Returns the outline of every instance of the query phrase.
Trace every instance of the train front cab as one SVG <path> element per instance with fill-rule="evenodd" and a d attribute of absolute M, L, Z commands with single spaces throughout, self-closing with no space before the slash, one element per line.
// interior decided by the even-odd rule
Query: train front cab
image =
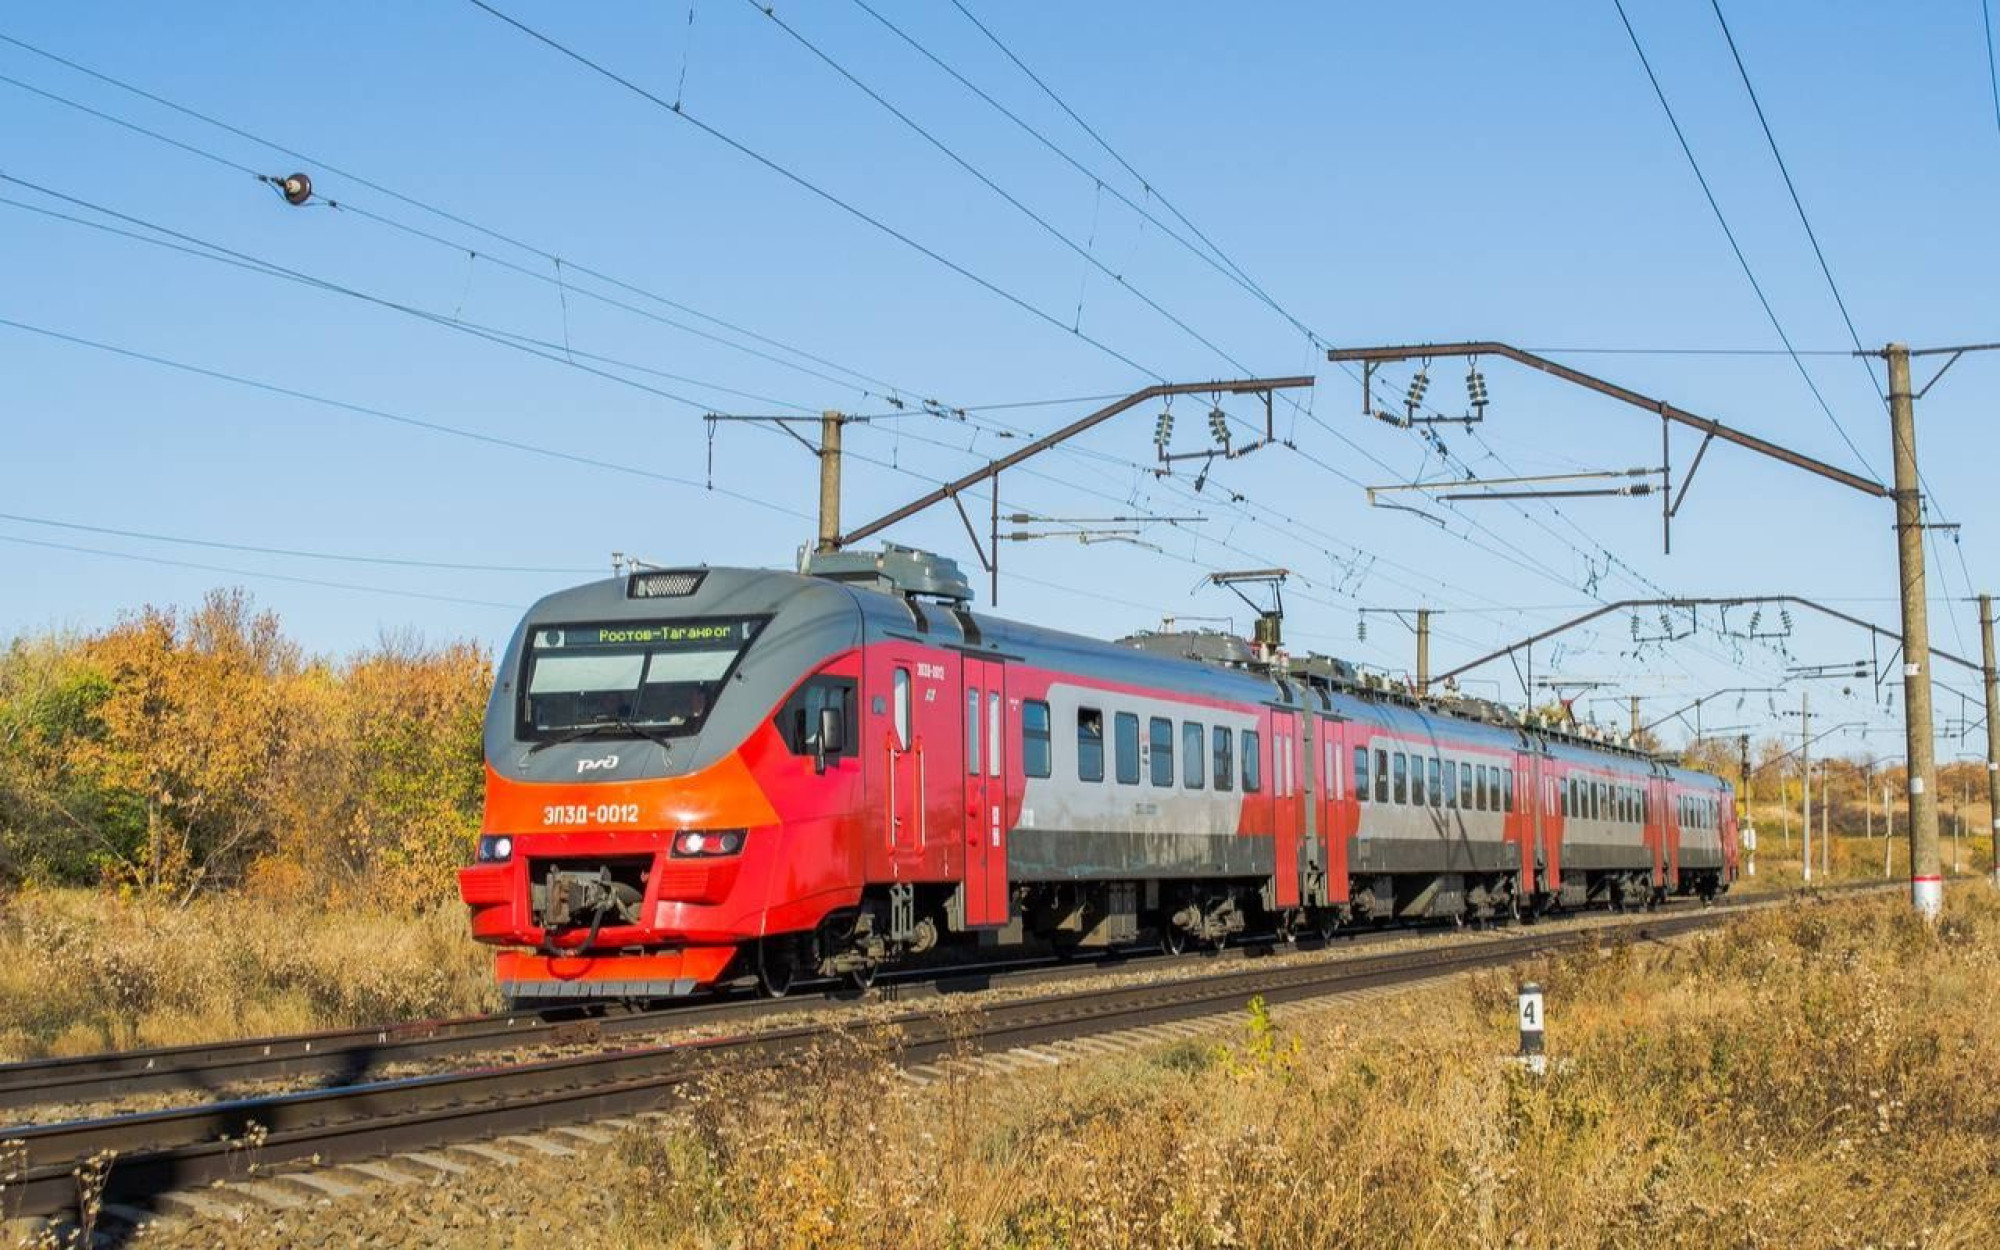
<path fill-rule="evenodd" d="M 459 875 L 475 938 L 499 946 L 495 968 L 504 992 L 515 998 L 648 998 L 690 992 L 731 972 L 740 952 L 779 924 L 805 927 L 861 896 L 857 814 L 864 808 L 862 754 L 853 738 L 862 681 L 859 622 L 851 591 L 807 579 L 744 569 L 682 573 L 698 588 L 674 599 L 637 598 L 634 578 L 600 583 L 553 595 L 534 608 L 499 663 L 487 720 L 488 788 L 478 860 Z M 708 659 L 704 646 L 715 630 L 732 631 L 733 658 Z M 540 670 L 567 676 L 540 681 L 557 698 L 528 702 Z M 817 736 L 829 728 L 843 740 L 823 750 Z"/>

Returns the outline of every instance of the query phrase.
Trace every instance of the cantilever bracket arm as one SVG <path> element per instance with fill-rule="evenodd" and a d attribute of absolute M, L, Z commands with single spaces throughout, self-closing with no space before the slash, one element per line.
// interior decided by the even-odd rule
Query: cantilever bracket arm
<path fill-rule="evenodd" d="M 1500 356 L 1657 415 L 1673 423 L 1684 425 L 1872 496 L 1886 499 L 1892 492 L 1879 483 L 1714 420 L 1650 398 L 1619 385 L 1501 342 L 1484 341 L 1339 349 L 1328 350 L 1330 362 L 1356 362 L 1367 366 L 1387 362 L 1439 357 Z"/>
<path fill-rule="evenodd" d="M 1899 636 L 1866 620 L 1802 596 L 1789 594 L 1771 594 L 1722 597 L 1676 597 L 1623 599 L 1605 603 L 1574 617 L 1474 659 L 1434 678 L 1436 682 L 1459 677 L 1472 670 L 1615 612 L 1644 607 L 1691 608 L 1696 607 L 1733 607 L 1752 604 L 1793 604 L 1861 629 L 1877 637 L 1895 639 Z M 1983 666 L 1934 646 L 1930 653 L 1934 659 L 1954 664 L 1971 672 L 1983 674 Z M 1950 690 L 1933 678 L 1934 685 Z"/>
<path fill-rule="evenodd" d="M 1316 383 L 1312 375 L 1182 383 L 1164 383 L 1151 386 L 1104 406 L 1070 424 L 843 535 L 836 542 L 839 547 L 849 546 L 923 511 L 1026 460 L 1083 433 L 1121 413 L 1153 399 L 1185 394 L 1255 394 L 1268 396 L 1276 390 L 1306 388 Z"/>
<path fill-rule="evenodd" d="M 1677 516 L 1695 474 L 1709 445 L 1714 441 L 1715 435 L 1712 431 L 1705 436 L 1688 468 L 1683 475 L 1680 490 L 1674 497 L 1668 512 L 1669 517 Z"/>

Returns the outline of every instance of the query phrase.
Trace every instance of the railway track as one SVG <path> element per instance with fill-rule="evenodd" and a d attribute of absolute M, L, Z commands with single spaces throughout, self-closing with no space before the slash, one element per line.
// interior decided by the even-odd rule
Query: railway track
<path fill-rule="evenodd" d="M 1131 953 L 1091 960 L 1017 960 L 884 977 L 869 995 L 832 985 L 774 1000 L 739 996 L 700 1000 L 647 1011 L 608 1005 L 590 1010 L 574 1007 L 95 1054 L 0 1065 L 0 1117 L 40 1106 L 108 1104 L 137 1095 L 181 1091 L 221 1096 L 230 1090 L 263 1082 L 315 1081 L 327 1087 L 360 1084 L 396 1068 L 438 1059 L 596 1044 L 669 1031 L 747 1023 L 764 1018 L 869 1001 L 905 1001 L 1141 968 L 1187 966 L 1214 960 L 1214 955 L 1161 956 Z M 1252 946 L 1220 953 L 1226 958 L 1243 957 L 1264 948 Z M 0 1135 L 12 1131 L 10 1122 L 0 1118 Z"/>
<path fill-rule="evenodd" d="M 885 975 L 867 995 L 830 981 L 774 1001 L 741 995 L 697 1000 L 651 1010 L 570 1007 L 297 1034 L 0 1064 L 0 1137 L 13 1131 L 19 1113 L 35 1107 L 112 1105 L 137 1095 L 188 1092 L 221 1099 L 232 1091 L 267 1082 L 313 1082 L 326 1087 L 360 1084 L 397 1069 L 441 1059 L 593 1045 L 666 1032 L 743 1024 L 778 1016 L 871 1002 L 920 1001 L 925 998 L 1046 984 L 1125 971 L 1171 971 L 1203 967 L 1287 949 L 1266 938 L 1217 951 L 1174 956 L 1133 949 L 1087 959 L 1013 959 Z M 1340 950 L 1422 935 L 1425 930 L 1362 931 L 1335 939 L 1331 946 Z"/>
<path fill-rule="evenodd" d="M 156 1195 L 279 1171 L 293 1165 L 345 1162 L 504 1134 L 528 1133 L 651 1109 L 700 1076 L 784 1065 L 825 1044 L 842 1021 L 822 1021 L 746 1034 L 580 1055 L 7 1130 L 15 1175 L 4 1188 L 8 1215 L 61 1215 L 78 1207 L 80 1161 L 111 1158 L 100 1195 L 104 1201 L 143 1206 Z M 1081 989 L 985 1003 L 979 1012 L 953 1019 L 929 1010 L 898 1011 L 849 1031 L 853 1043 L 907 1065 L 926 1063 L 962 1050 L 1001 1051 L 1084 1035 L 1146 1027 L 1236 1010 L 1254 996 L 1280 1003 L 1444 976 L 1613 940 L 1643 940 L 1691 932 L 1773 899 L 1561 930 L 1530 928 L 1499 930 L 1488 940 L 1427 944 L 1417 949 L 1264 967 L 1248 962 L 1232 970 L 1142 984 Z"/>

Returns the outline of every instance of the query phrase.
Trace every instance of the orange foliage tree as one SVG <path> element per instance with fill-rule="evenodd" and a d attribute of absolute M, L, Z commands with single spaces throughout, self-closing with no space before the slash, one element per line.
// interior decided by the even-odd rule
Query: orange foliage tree
<path fill-rule="evenodd" d="M 451 869 L 464 861 L 477 827 L 481 781 L 480 720 L 491 668 L 481 648 L 466 642 L 432 648 L 413 638 L 389 639 L 343 663 L 306 659 L 269 612 L 257 612 L 246 593 L 214 592 L 192 611 L 148 607 L 96 635 L 18 640 L 0 658 L 0 871 L 12 877 L 109 880 L 185 898 L 205 886 L 252 881 L 280 890 L 392 889 L 411 901 L 448 896 Z"/>

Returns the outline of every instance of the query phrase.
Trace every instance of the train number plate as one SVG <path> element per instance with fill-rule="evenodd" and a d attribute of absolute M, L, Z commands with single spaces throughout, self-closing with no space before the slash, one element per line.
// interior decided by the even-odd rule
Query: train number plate
<path fill-rule="evenodd" d="M 617 804 L 577 805 L 557 804 L 544 806 L 543 821 L 545 826 L 637 824 L 640 818 L 639 804 Z"/>

